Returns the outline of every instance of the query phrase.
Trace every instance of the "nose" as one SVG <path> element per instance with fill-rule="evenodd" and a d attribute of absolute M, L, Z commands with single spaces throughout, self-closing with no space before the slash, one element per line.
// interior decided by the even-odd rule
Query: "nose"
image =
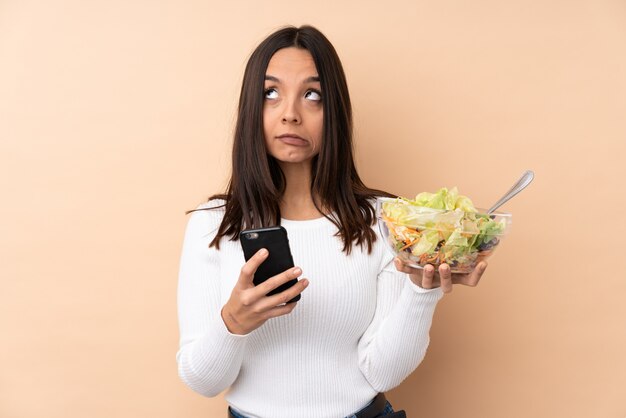
<path fill-rule="evenodd" d="M 300 111 L 298 107 L 297 100 L 285 100 L 285 106 L 282 117 L 282 123 L 290 123 L 299 124 L 301 121 L 301 116 Z"/>

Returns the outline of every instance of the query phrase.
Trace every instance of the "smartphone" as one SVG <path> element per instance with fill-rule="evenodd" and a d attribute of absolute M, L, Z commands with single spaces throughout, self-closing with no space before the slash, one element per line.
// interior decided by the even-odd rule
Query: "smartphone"
<path fill-rule="evenodd" d="M 294 264 L 289 244 L 287 232 L 283 226 L 274 226 L 270 227 L 244 230 L 240 232 L 239 236 L 245 259 L 247 261 L 262 248 L 269 250 L 269 255 L 266 259 L 258 268 L 254 274 L 253 283 L 257 285 L 276 275 L 294 267 Z M 281 292 L 295 285 L 299 281 L 296 279 L 292 279 L 267 294 L 267 296 L 273 295 Z M 300 294 L 299 294 L 287 303 L 291 303 L 300 300 Z"/>

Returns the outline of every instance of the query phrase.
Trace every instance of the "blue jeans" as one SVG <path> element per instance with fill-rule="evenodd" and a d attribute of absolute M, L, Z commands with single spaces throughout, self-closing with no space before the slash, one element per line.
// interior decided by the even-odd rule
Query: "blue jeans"
<path fill-rule="evenodd" d="M 383 412 L 378 416 L 383 416 L 388 415 L 394 412 L 394 411 L 391 404 L 387 401 L 384 408 Z M 348 416 L 344 418 L 355 418 L 356 416 L 357 415 L 354 415 L 360 411 L 358 411 L 356 413 Z"/>
<path fill-rule="evenodd" d="M 389 415 L 390 414 L 394 412 L 394 411 L 391 404 L 387 401 L 387 402 L 381 416 Z M 248 418 L 238 413 L 231 408 L 229 408 L 230 413 L 236 418 Z M 361 412 L 359 411 L 358 411 L 353 414 L 346 417 L 344 418 L 354 418 L 356 417 L 355 413 Z"/>

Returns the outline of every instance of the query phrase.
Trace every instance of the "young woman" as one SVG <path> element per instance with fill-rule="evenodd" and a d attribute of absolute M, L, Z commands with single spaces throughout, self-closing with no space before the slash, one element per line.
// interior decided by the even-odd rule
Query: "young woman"
<path fill-rule="evenodd" d="M 324 418 L 391 416 L 394 412 L 382 393 L 400 384 L 421 362 L 428 346 L 430 325 L 437 301 L 457 283 L 476 286 L 487 264 L 483 263 L 470 275 L 451 275 L 448 265 L 420 270 L 404 266 L 387 251 L 378 232 L 374 210 L 375 197 L 390 194 L 367 188 L 358 176 L 353 159 L 351 105 L 344 72 L 333 46 L 316 28 L 306 26 L 280 29 L 263 41 L 251 55 L 245 71 L 240 98 L 232 158 L 232 177 L 225 193 L 214 197 L 194 211 L 189 220 L 182 250 L 178 294 L 180 346 L 177 356 L 179 375 L 188 386 L 204 396 L 214 396 L 227 389 L 230 417 L 287 418 L 307 417 Z M 281 224 L 287 231 L 296 266 L 255 287 L 252 282 L 255 271 L 269 255 L 263 249 L 245 263 L 238 237 L 241 230 Z M 266 293 L 295 278 L 301 278 L 295 286 L 269 297 Z M 300 294 L 300 302 L 285 303 Z"/>

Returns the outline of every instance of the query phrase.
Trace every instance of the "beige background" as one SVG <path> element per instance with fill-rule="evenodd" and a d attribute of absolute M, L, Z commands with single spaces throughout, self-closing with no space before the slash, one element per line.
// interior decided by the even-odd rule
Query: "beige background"
<path fill-rule="evenodd" d="M 624 273 L 626 98 L 626 4 L 623 0 L 335 1 L 301 2 L 276 0 L 261 2 L 81 0 L 48 1 L 0 0 L 0 286 L 0 417 L 224 417 L 224 398 L 207 399 L 193 393 L 178 380 L 175 359 L 178 341 L 176 310 L 177 269 L 186 218 L 183 213 L 224 187 L 229 171 L 230 138 L 240 81 L 247 56 L 264 36 L 285 23 L 317 25 L 333 41 L 344 63 L 355 105 L 358 167 L 367 183 L 405 196 L 455 185 L 479 205 L 488 206 L 527 168 L 536 171 L 536 182 L 505 207 L 514 214 L 514 229 L 493 260 L 479 288 L 456 290 L 442 301 L 435 315 L 430 352 L 416 372 L 388 396 L 413 418 L 626 417 L 626 278 Z"/>

